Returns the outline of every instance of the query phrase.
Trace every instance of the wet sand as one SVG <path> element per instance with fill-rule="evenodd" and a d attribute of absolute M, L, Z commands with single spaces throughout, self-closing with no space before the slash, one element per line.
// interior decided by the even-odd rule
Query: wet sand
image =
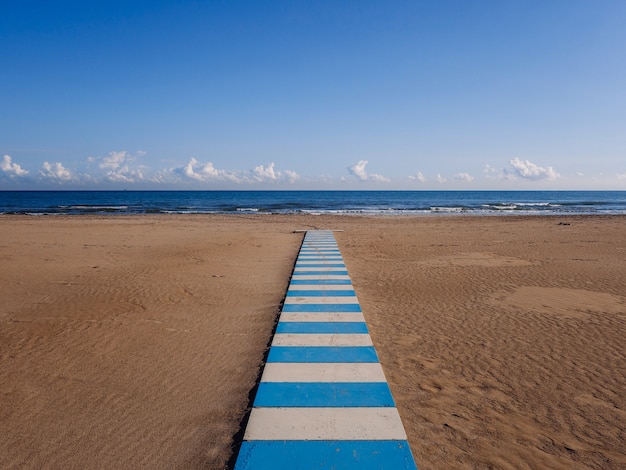
<path fill-rule="evenodd" d="M 0 468 L 225 468 L 237 443 L 237 435 L 267 348 L 303 235 L 292 231 L 313 228 L 345 230 L 336 234 L 420 469 L 479 468 L 626 468 L 626 217 L 465 217 L 199 216 L 152 216 L 124 217 L 0 217 Z"/>

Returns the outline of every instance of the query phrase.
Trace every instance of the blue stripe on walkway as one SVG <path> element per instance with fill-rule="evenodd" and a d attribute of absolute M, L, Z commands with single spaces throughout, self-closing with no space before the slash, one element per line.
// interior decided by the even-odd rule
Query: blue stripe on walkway
<path fill-rule="evenodd" d="M 333 271 L 329 270 L 323 271 L 308 271 L 295 269 L 293 274 L 296 275 L 346 275 L 348 274 L 347 270 L 343 270 Z"/>
<path fill-rule="evenodd" d="M 298 346 L 272 346 L 269 352 L 267 362 L 290 362 L 294 363 L 303 362 L 330 363 L 371 362 L 379 362 L 374 347 L 370 346 L 341 346 L 337 347 L 319 346 L 310 346 L 306 347 Z"/>
<path fill-rule="evenodd" d="M 290 290 L 286 293 L 288 297 L 294 296 L 305 297 L 352 297 L 356 295 L 354 290 Z"/>
<path fill-rule="evenodd" d="M 277 326 L 276 333 L 281 334 L 297 333 L 306 334 L 368 334 L 366 323 L 362 322 L 279 322 Z"/>
<path fill-rule="evenodd" d="M 300 470 L 316 468 L 321 469 L 342 469 L 377 470 L 383 469 L 402 470 L 417 470 L 408 443 L 403 441 L 275 441 L 247 441 L 242 444 L 235 470 Z"/>
<path fill-rule="evenodd" d="M 389 387 L 385 382 L 369 382 L 364 383 L 354 382 L 261 382 L 254 403 L 254 407 L 391 407 L 395 406 Z"/>
<path fill-rule="evenodd" d="M 361 312 L 361 306 L 357 303 L 352 304 L 285 304 L 282 311 L 285 312 Z"/>

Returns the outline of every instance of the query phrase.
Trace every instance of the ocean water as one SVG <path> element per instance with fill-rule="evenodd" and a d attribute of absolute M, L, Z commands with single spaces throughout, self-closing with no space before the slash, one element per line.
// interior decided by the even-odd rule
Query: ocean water
<path fill-rule="evenodd" d="M 56 215 L 61 214 L 79 215 L 84 214 L 209 213 L 257 213 L 274 214 L 303 213 L 318 214 L 417 215 L 436 214 L 507 215 L 612 214 L 626 214 L 626 191 L 0 191 L 0 214 Z"/>

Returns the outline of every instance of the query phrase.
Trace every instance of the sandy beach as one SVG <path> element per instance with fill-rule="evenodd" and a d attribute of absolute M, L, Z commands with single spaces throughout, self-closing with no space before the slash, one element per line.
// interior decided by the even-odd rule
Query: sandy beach
<path fill-rule="evenodd" d="M 239 441 L 240 428 L 256 384 L 303 234 L 293 230 L 340 229 L 336 236 L 420 469 L 626 469 L 626 216 L 497 217 L 391 217 L 284 215 L 144 215 L 140 216 L 0 217 L 0 468 L 106 469 L 117 468 L 184 469 L 226 469 Z"/>

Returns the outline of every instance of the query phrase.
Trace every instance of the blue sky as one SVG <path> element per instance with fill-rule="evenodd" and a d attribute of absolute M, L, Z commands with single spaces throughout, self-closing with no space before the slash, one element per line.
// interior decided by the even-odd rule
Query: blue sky
<path fill-rule="evenodd" d="M 626 189 L 626 1 L 580 0 L 294 1 L 114 1 L 20 1 L 0 2 L 0 189 L 615 189 Z"/>

